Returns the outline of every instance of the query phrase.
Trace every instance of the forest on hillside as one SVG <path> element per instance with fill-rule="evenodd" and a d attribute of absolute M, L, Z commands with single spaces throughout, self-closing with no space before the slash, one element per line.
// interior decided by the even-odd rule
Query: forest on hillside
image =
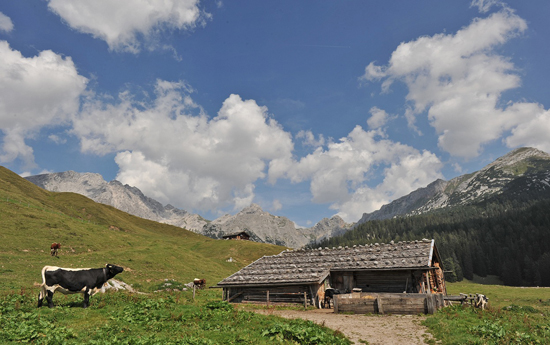
<path fill-rule="evenodd" d="M 507 198 L 497 198 L 475 205 L 448 208 L 418 216 L 402 217 L 387 220 L 366 222 L 340 236 L 331 238 L 318 243 L 314 247 L 350 246 L 360 244 L 382 243 L 417 240 L 423 238 L 434 239 L 442 258 L 447 282 L 459 281 L 464 278 L 472 279 L 474 274 L 484 277 L 488 275 L 497 275 L 506 285 L 517 286 L 550 286 L 550 200 L 529 201 Z"/>

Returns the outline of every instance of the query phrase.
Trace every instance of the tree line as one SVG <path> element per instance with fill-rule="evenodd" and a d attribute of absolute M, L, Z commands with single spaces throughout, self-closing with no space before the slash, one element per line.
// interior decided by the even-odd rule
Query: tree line
<path fill-rule="evenodd" d="M 517 286 L 550 286 L 550 200 L 526 200 L 499 197 L 475 205 L 450 207 L 422 215 L 366 222 L 340 236 L 327 239 L 311 247 L 325 247 L 350 246 L 358 244 L 382 243 L 417 240 L 425 238 L 434 239 L 442 258 L 447 281 L 451 282 L 465 279 L 472 279 L 474 274 L 484 277 L 488 275 L 497 275 L 506 285 Z"/>

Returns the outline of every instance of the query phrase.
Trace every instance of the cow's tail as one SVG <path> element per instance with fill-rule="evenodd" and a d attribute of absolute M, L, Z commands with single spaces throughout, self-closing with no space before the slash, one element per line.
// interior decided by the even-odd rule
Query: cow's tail
<path fill-rule="evenodd" d="M 42 270 L 42 284 L 40 285 L 40 289 L 38 297 L 38 307 L 41 307 L 42 305 L 43 300 L 46 296 L 47 295 L 46 288 L 46 282 L 45 273 L 49 266 L 45 266 Z"/>
<path fill-rule="evenodd" d="M 46 291 L 45 286 L 43 283 L 40 287 L 40 289 L 38 297 L 38 307 L 41 307 L 44 299 L 46 295 Z"/>

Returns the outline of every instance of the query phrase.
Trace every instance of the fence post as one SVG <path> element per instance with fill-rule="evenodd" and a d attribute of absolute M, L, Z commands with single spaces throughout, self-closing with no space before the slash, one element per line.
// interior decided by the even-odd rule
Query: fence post
<path fill-rule="evenodd" d="M 269 309 L 270 299 L 270 293 L 268 289 L 267 291 L 267 306 Z"/>
<path fill-rule="evenodd" d="M 376 301 L 379 315 L 380 314 L 384 314 L 384 310 L 382 300 L 380 296 L 378 294 L 378 298 L 377 296 Z"/>

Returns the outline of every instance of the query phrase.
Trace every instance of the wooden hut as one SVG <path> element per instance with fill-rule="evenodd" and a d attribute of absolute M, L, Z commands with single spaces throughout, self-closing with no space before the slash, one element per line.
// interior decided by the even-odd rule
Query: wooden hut
<path fill-rule="evenodd" d="M 238 232 L 226 235 L 222 237 L 223 239 L 230 240 L 248 240 L 250 239 L 250 235 L 244 231 L 240 231 L 242 232 Z"/>
<path fill-rule="evenodd" d="M 312 250 L 286 250 L 277 255 L 263 257 L 216 284 L 223 289 L 224 300 L 239 303 L 298 303 L 308 305 L 316 305 L 323 298 L 325 289 L 329 287 L 346 292 L 358 291 L 375 293 L 446 294 L 446 288 L 440 256 L 433 240 L 424 239 L 419 241 L 364 245 L 350 247 L 326 248 L 319 248 Z"/>

